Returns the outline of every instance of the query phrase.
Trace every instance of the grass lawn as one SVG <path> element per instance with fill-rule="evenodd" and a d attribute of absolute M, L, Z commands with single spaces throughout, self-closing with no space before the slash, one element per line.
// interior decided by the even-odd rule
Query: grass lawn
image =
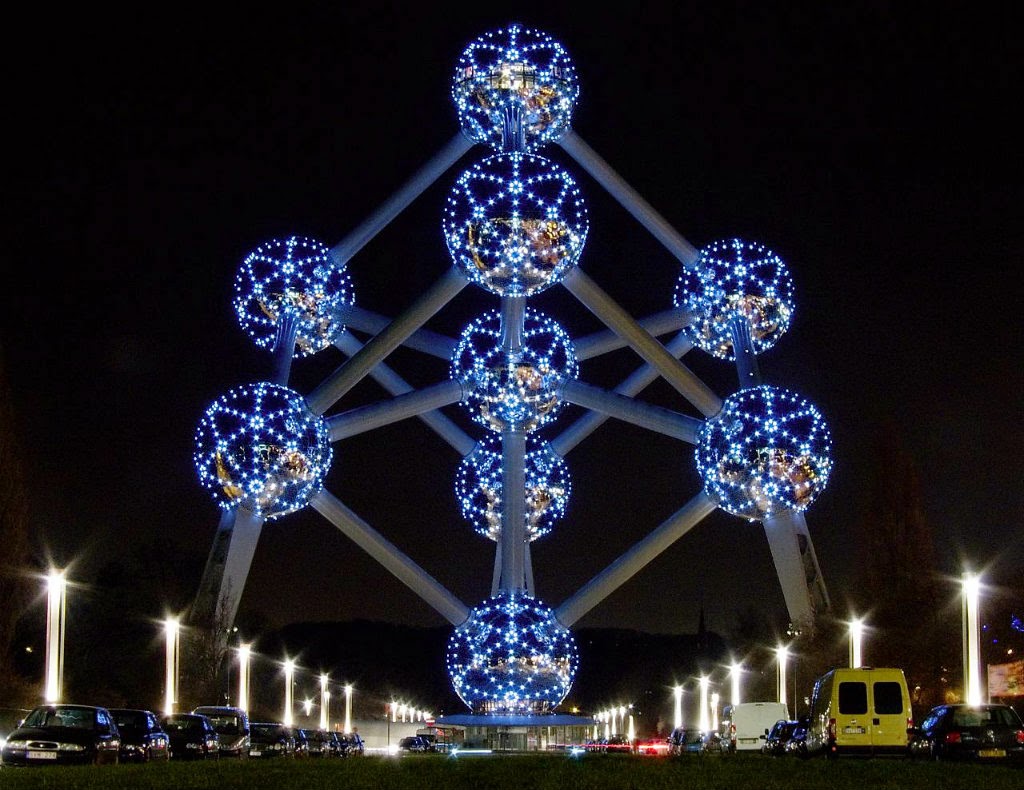
<path fill-rule="evenodd" d="M 893 759 L 844 758 L 834 762 L 821 758 L 806 761 L 749 754 L 724 758 L 692 756 L 666 758 L 625 755 L 584 755 L 576 759 L 565 755 L 534 754 L 452 757 L 437 755 L 368 756 L 363 758 L 290 761 L 228 761 L 70 768 L 46 767 L 0 770 L 0 790 L 27 788 L 52 788 L 56 790 L 119 790 L 205 788 L 224 790 L 565 790 L 827 790 L 865 790 L 870 787 L 897 790 L 1020 790 L 1024 785 L 1024 769 L 997 765 L 967 765 Z"/>

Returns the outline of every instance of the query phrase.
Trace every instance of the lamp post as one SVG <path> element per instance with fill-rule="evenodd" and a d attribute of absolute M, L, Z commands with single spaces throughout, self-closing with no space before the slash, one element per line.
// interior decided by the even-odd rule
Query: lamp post
<path fill-rule="evenodd" d="M 856 668 L 862 666 L 862 646 L 863 620 L 859 618 L 854 618 L 849 624 L 849 659 L 851 668 Z"/>
<path fill-rule="evenodd" d="M 741 703 L 741 682 L 742 664 L 733 662 L 730 667 L 731 691 L 730 704 L 734 706 Z"/>
<path fill-rule="evenodd" d="M 787 700 L 786 675 L 788 656 L 788 650 L 786 646 L 778 646 L 776 651 L 778 666 L 778 701 L 788 706 Z"/>
<path fill-rule="evenodd" d="M 681 685 L 676 685 L 674 688 L 674 709 L 673 714 L 674 728 L 678 728 L 682 726 L 683 722 L 682 709 L 682 699 L 683 689 Z"/>
<path fill-rule="evenodd" d="M 709 726 L 708 707 L 709 677 L 701 675 L 699 679 L 699 705 L 698 726 L 701 732 L 707 733 Z"/>
<path fill-rule="evenodd" d="M 330 693 L 328 687 L 329 679 L 327 674 L 320 674 L 321 703 L 320 708 L 320 730 L 329 730 L 329 705 Z"/>
<path fill-rule="evenodd" d="M 717 732 L 719 723 L 718 716 L 719 702 L 720 698 L 718 692 L 711 693 L 711 730 Z"/>
<path fill-rule="evenodd" d="M 59 703 L 62 691 L 66 603 L 66 579 L 63 571 L 51 570 L 47 580 L 48 600 L 46 631 L 46 666 L 44 692 L 44 701 L 48 703 Z"/>
<path fill-rule="evenodd" d="M 293 725 L 293 716 L 292 689 L 295 667 L 294 662 L 289 659 L 284 662 L 285 687 L 283 717 L 282 723 L 289 727 Z"/>
<path fill-rule="evenodd" d="M 352 713 L 352 696 L 353 688 L 351 684 L 347 684 L 344 689 L 345 693 L 345 712 L 344 731 L 347 733 L 352 731 L 351 715 Z"/>
<path fill-rule="evenodd" d="M 238 648 L 239 671 L 238 690 L 238 706 L 244 711 L 248 712 L 249 706 L 249 688 L 251 648 L 249 644 L 241 644 Z"/>
<path fill-rule="evenodd" d="M 180 630 L 180 625 L 178 620 L 174 618 L 168 618 L 165 622 L 165 693 L 164 713 L 168 715 L 173 714 L 177 696 L 177 683 L 179 664 Z"/>
<path fill-rule="evenodd" d="M 978 705 L 982 703 L 982 695 L 980 681 L 980 644 L 978 615 L 980 586 L 980 580 L 975 574 L 965 573 L 963 580 L 962 626 L 963 630 L 963 653 L 966 702 L 970 705 Z"/>

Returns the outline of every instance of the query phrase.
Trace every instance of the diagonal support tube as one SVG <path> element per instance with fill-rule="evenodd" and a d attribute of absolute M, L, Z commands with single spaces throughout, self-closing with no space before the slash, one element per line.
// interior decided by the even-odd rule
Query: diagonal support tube
<path fill-rule="evenodd" d="M 570 627 L 610 594 L 718 507 L 705 493 L 701 492 L 673 515 L 617 559 L 558 608 L 555 612 L 556 619 L 566 627 Z"/>
<path fill-rule="evenodd" d="M 592 358 L 627 346 L 623 339 L 610 330 L 604 330 L 578 339 L 573 342 L 577 358 L 581 360 Z M 693 320 L 692 316 L 685 311 L 678 309 L 673 309 L 660 312 L 639 320 L 638 324 L 653 337 L 673 331 L 677 331 L 691 324 Z"/>
<path fill-rule="evenodd" d="M 364 345 L 362 349 L 336 370 L 318 387 L 307 398 L 308 405 L 315 414 L 321 415 L 367 375 L 374 366 L 382 360 L 425 323 L 467 285 L 468 281 L 460 271 L 452 266 L 401 315 L 397 317 L 384 329 Z"/>
<path fill-rule="evenodd" d="M 640 402 L 625 396 L 574 380 L 564 382 L 560 390 L 561 396 L 568 401 L 588 409 L 599 412 L 691 444 L 696 444 L 697 433 L 703 424 L 701 420 L 657 406 Z"/>
<path fill-rule="evenodd" d="M 616 303 L 577 267 L 574 267 L 560 283 L 649 363 L 685 398 L 707 417 L 717 414 L 722 407 L 722 400 L 690 370 L 665 349 L 661 343 L 647 332 L 620 306 Z"/>
<path fill-rule="evenodd" d="M 462 386 L 458 381 L 446 380 L 434 385 L 396 396 L 389 401 L 383 401 L 356 408 L 326 419 L 332 443 L 348 437 L 429 412 L 459 401 L 462 397 Z"/>
<path fill-rule="evenodd" d="M 470 609 L 406 555 L 371 527 L 339 500 L 324 490 L 320 490 L 310 501 L 310 505 L 408 587 L 453 625 L 460 625 L 467 619 Z"/>

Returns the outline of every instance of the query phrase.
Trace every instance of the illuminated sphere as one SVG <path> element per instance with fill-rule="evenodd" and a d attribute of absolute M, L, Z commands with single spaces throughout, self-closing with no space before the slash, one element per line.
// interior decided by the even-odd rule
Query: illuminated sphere
<path fill-rule="evenodd" d="M 454 690 L 474 714 L 539 714 L 552 712 L 570 691 L 578 666 L 578 650 L 572 634 L 557 621 L 551 609 L 523 592 L 501 592 L 473 609 L 465 622 L 456 628 L 449 640 L 447 651 L 447 668 Z"/>
<path fill-rule="evenodd" d="M 331 464 L 333 451 L 326 422 L 310 410 L 301 395 L 283 386 L 262 382 L 233 389 L 209 406 L 194 435 L 194 462 L 201 484 L 211 491 L 223 510 L 242 505 L 258 516 L 270 520 L 304 507 L 312 496 L 320 490 L 325 475 Z"/>
<path fill-rule="evenodd" d="M 771 348 L 788 328 L 794 308 L 792 281 L 786 266 L 780 257 L 760 244 L 731 239 L 716 242 L 703 248 L 691 269 L 684 269 L 676 284 L 674 304 L 692 314 L 696 320 L 687 330 L 690 340 L 704 351 L 722 359 L 736 360 L 731 326 L 735 320 L 743 321 L 749 326 L 754 352 L 759 353 Z"/>
<path fill-rule="evenodd" d="M 545 33 L 514 24 L 479 37 L 463 51 L 453 77 L 451 93 L 463 133 L 474 142 L 485 143 L 498 150 L 529 150 L 558 139 L 570 128 L 572 115 L 580 90 L 574 65 L 562 45 Z M 511 127 L 522 130 L 511 140 L 507 139 Z"/>
<path fill-rule="evenodd" d="M 335 263 L 326 246 L 311 239 L 294 236 L 282 241 L 273 240 L 258 247 L 246 257 L 236 274 L 233 303 L 241 327 L 261 349 L 273 349 L 283 316 L 291 315 L 297 323 L 294 352 L 297 357 L 309 356 L 330 345 L 345 328 L 343 321 L 343 310 L 354 303 L 351 281 L 345 268 Z"/>
<path fill-rule="evenodd" d="M 463 515 L 471 524 L 477 533 L 496 541 L 500 538 L 502 522 L 502 444 L 500 435 L 491 432 L 460 463 L 456 479 L 456 495 Z M 571 491 L 571 482 L 568 468 L 563 459 L 551 449 L 549 443 L 530 435 L 526 439 L 525 470 L 525 523 L 527 540 L 532 541 L 549 533 L 555 522 L 564 516 Z"/>
<path fill-rule="evenodd" d="M 540 312 L 526 307 L 520 347 L 516 353 L 509 353 L 502 347 L 500 310 L 491 310 L 465 328 L 452 358 L 451 377 L 462 384 L 466 393 L 462 402 L 474 421 L 494 431 L 513 430 L 532 431 L 556 418 L 562 404 L 559 390 L 564 382 L 578 376 L 578 363 L 572 342 L 558 324 Z"/>
<path fill-rule="evenodd" d="M 828 426 L 818 410 L 793 392 L 767 385 L 740 390 L 727 398 L 720 412 L 706 421 L 699 434 L 695 457 L 705 490 L 725 511 L 752 520 L 762 520 L 788 510 L 804 511 L 826 487 L 832 467 L 831 438 Z"/>
<path fill-rule="evenodd" d="M 567 172 L 545 158 L 533 154 L 512 153 L 489 156 L 462 173 L 449 194 L 443 221 L 443 232 L 454 262 L 469 280 L 500 296 L 530 296 L 558 283 L 580 258 L 589 228 L 587 209 L 575 182 Z"/>

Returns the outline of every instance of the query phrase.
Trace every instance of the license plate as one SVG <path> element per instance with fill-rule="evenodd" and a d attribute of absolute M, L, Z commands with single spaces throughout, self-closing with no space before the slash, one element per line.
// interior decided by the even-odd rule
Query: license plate
<path fill-rule="evenodd" d="M 983 749 L 978 752 L 979 758 L 1002 758 L 1006 756 L 1006 753 L 1004 749 Z"/>
<path fill-rule="evenodd" d="M 259 750 L 250 750 L 248 755 L 256 757 L 261 756 L 261 751 Z"/>
<path fill-rule="evenodd" d="M 31 750 L 27 752 L 27 758 L 30 760 L 57 760 L 57 753 L 54 751 L 39 751 Z"/>
<path fill-rule="evenodd" d="M 844 734 L 864 734 L 865 730 L 863 727 L 848 726 L 843 729 Z"/>

